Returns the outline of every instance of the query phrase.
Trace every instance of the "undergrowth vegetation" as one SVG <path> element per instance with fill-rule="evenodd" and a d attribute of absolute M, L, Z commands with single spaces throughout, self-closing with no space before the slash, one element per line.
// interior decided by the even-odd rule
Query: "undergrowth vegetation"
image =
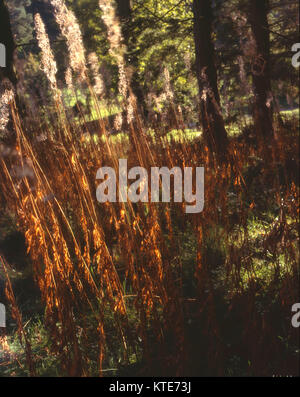
<path fill-rule="evenodd" d="M 298 176 L 295 172 L 297 161 L 297 119 L 289 119 L 289 130 L 278 129 L 278 139 L 272 147 L 272 161 L 265 162 L 258 148 L 251 147 L 242 134 L 230 139 L 230 162 L 219 167 L 200 138 L 190 139 L 181 134 L 174 139 L 147 134 L 140 124 L 132 124 L 133 139 L 120 138 L 118 142 L 104 130 L 100 130 L 103 141 L 90 138 L 82 142 L 82 137 L 61 114 L 54 130 L 42 130 L 47 138 L 41 142 L 36 141 L 36 131 L 17 123 L 16 158 L 1 158 L 1 188 L 7 201 L 6 217 L 10 216 L 18 228 L 6 231 L 5 247 L 9 247 L 9 236 L 23 230 L 29 257 L 11 258 L 17 269 L 8 266 L 1 255 L 1 261 L 16 290 L 16 302 L 10 297 L 16 319 L 8 324 L 9 366 L 2 357 L 1 371 L 17 375 L 29 374 L 29 367 L 37 375 L 153 374 L 254 375 L 296 372 L 299 353 L 296 330 L 290 327 L 290 305 L 297 300 L 298 276 Z M 116 164 L 117 158 L 127 158 L 131 166 L 205 166 L 205 207 L 202 213 L 194 215 L 185 214 L 183 203 L 113 203 L 99 204 L 96 199 L 96 171 L 100 166 Z M 29 162 L 33 173 L 28 178 L 20 179 L 10 170 Z M 32 275 L 41 292 L 42 306 Z M 20 236 L 19 246 L 24 247 L 25 243 Z M 19 123 L 18 115 L 14 113 L 15 122 Z M 20 337 L 12 331 L 17 327 Z M 17 321 L 23 322 L 21 331 Z"/>

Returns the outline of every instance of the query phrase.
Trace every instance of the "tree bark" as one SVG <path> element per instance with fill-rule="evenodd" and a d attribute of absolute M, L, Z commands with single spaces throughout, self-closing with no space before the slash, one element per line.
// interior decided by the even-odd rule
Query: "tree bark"
<path fill-rule="evenodd" d="M 16 77 L 13 66 L 13 62 L 15 47 L 14 39 L 13 36 L 10 22 L 10 18 L 7 6 L 4 0 L 0 0 L 0 43 L 4 44 L 6 51 L 6 67 L 0 69 L 0 82 L 5 78 L 9 79 L 14 86 L 17 80 Z"/>
<path fill-rule="evenodd" d="M 269 0 L 249 0 L 249 21 L 256 46 L 256 56 L 253 60 L 252 65 L 252 75 L 255 98 L 254 107 L 254 121 L 257 134 L 259 139 L 263 140 L 267 144 L 269 144 L 269 138 L 273 137 L 274 133 L 272 120 L 273 118 L 271 84 L 270 59 L 270 41 L 268 20 L 267 16 L 269 7 Z"/>
<path fill-rule="evenodd" d="M 211 4 L 211 0 L 193 0 L 194 26 L 194 36 L 196 55 L 196 69 L 199 88 L 201 124 L 202 124 L 204 136 L 211 151 L 215 153 L 222 159 L 226 157 L 228 144 L 228 140 L 223 118 L 221 113 L 220 104 L 220 98 L 217 81 L 217 72 L 215 62 L 215 51 L 212 39 L 212 26 L 213 18 Z"/>

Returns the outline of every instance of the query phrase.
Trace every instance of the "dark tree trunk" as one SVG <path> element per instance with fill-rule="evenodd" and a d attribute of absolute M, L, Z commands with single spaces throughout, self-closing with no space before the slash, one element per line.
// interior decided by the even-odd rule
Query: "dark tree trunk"
<path fill-rule="evenodd" d="M 270 56 L 270 43 L 268 19 L 267 17 L 269 6 L 269 0 L 249 0 L 249 20 L 256 46 L 256 56 L 253 60 L 252 65 L 252 71 L 253 85 L 255 97 L 254 110 L 254 121 L 259 140 L 260 139 L 267 143 L 269 142 L 269 138 L 274 134 L 272 121 L 273 115 L 271 99 L 272 98 L 271 89 Z"/>
<path fill-rule="evenodd" d="M 217 72 L 215 62 L 215 52 L 212 37 L 212 26 L 213 18 L 211 4 L 211 0 L 193 0 L 194 26 L 194 35 L 196 55 L 196 67 L 199 89 L 201 122 L 205 138 L 211 151 L 215 152 L 219 158 L 224 158 L 227 152 L 228 140 L 220 107 L 220 97 L 217 82 Z"/>
<path fill-rule="evenodd" d="M 13 61 L 14 55 L 15 45 L 11 28 L 10 19 L 9 13 L 5 2 L 4 0 L 0 0 L 0 43 L 4 44 L 6 51 L 6 67 L 0 69 L 0 81 L 4 79 L 4 78 L 8 78 L 14 86 L 16 83 L 16 77 L 13 66 Z"/>
<path fill-rule="evenodd" d="M 118 17 L 120 18 L 121 22 L 121 23 L 125 23 L 125 24 L 131 20 L 132 13 L 131 4 L 130 0 L 116 0 L 117 5 L 117 9 Z"/>
<path fill-rule="evenodd" d="M 131 0 L 116 0 L 117 10 L 117 15 L 119 18 L 121 23 L 123 39 L 125 44 L 127 48 L 127 53 L 126 60 L 128 65 L 132 67 L 133 72 L 131 81 L 131 85 L 133 92 L 137 99 L 138 104 L 139 104 L 144 112 L 146 110 L 143 90 L 138 79 L 138 76 L 136 72 L 138 65 L 138 58 L 134 52 L 133 43 L 131 42 L 132 22 L 132 16 Z"/>

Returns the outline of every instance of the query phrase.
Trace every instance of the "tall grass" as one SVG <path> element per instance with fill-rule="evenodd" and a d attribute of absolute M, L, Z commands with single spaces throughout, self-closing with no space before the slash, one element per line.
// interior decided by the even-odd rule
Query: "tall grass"
<path fill-rule="evenodd" d="M 0 155 L 0 186 L 8 208 L 16 214 L 19 228 L 24 233 L 33 268 L 34 279 L 39 287 L 45 311 L 44 324 L 49 336 L 49 352 L 60 360 L 62 374 L 73 376 L 88 376 L 96 373 L 102 377 L 109 366 L 110 351 L 119 346 L 114 366 L 130 368 L 133 362 L 141 364 L 135 373 L 153 375 L 250 375 L 297 374 L 297 331 L 290 326 L 290 307 L 298 300 L 299 278 L 297 236 L 299 200 L 297 167 L 296 122 L 293 118 L 283 126 L 275 124 L 277 138 L 268 152 L 270 158 L 261 158 L 262 148 L 249 137 L 253 127 L 247 126 L 244 133 L 230 139 L 228 160 L 220 164 L 202 139 L 189 140 L 185 134 L 184 120 L 174 105 L 169 73 L 166 69 L 166 97 L 178 130 L 184 132 L 176 140 L 165 135 L 166 125 L 155 124 L 151 130 L 151 120 L 143 120 L 126 79 L 126 90 L 122 85 L 125 69 L 123 57 L 119 53 L 120 89 L 124 95 L 123 108 L 127 113 L 127 125 L 130 141 L 124 135 L 117 141 L 110 133 L 110 127 L 102 117 L 97 94 L 88 82 L 98 117 L 91 135 L 83 112 L 79 121 L 70 115 L 58 97 L 54 96 L 54 107 L 49 109 L 46 122 L 38 109 L 33 118 L 21 118 L 15 104 L 11 108 L 15 135 L 14 155 Z M 99 167 L 110 166 L 118 170 L 118 158 L 128 158 L 128 167 L 141 166 L 150 171 L 151 167 L 205 167 L 205 209 L 200 215 L 186 215 L 184 203 L 98 203 L 96 199 L 96 172 Z M 36 358 L 32 353 L 6 270 L 8 299 L 17 318 L 20 335 L 24 338 L 28 366 L 33 376 Z M 99 2 L 108 19 L 110 11 L 106 11 L 104 1 Z M 42 36 L 41 23 L 36 15 L 37 28 Z M 54 67 L 45 74 L 53 76 Z M 52 1 L 58 6 L 64 2 Z M 52 88 L 56 86 L 52 77 Z"/>
<path fill-rule="evenodd" d="M 99 119 L 99 135 L 104 135 L 106 140 L 82 139 L 77 125 L 64 117 L 64 111 L 58 103 L 58 121 L 55 130 L 44 129 L 45 141 L 36 140 L 36 131 L 25 128 L 14 107 L 13 114 L 16 133 L 16 157 L 1 158 L 0 183 L 8 204 L 17 214 L 19 226 L 24 232 L 34 268 L 34 276 L 39 286 L 45 307 L 45 324 L 51 336 L 52 350 L 60 357 L 63 371 L 71 375 L 88 375 L 89 347 L 92 337 L 98 336 L 98 371 L 101 376 L 107 348 L 105 322 L 105 314 L 108 310 L 113 314 L 116 330 L 123 353 L 122 363 L 130 363 L 130 357 L 136 355 L 151 368 L 155 367 L 153 360 L 161 361 L 165 373 L 182 374 L 191 372 L 190 343 L 199 343 L 199 358 L 209 366 L 206 370 L 223 374 L 228 347 L 222 345 L 221 315 L 238 322 L 241 330 L 238 341 L 232 341 L 235 349 L 246 349 L 253 373 L 264 374 L 268 372 L 274 349 L 282 347 L 274 326 L 282 329 L 279 319 L 274 323 L 267 308 L 256 307 L 257 296 L 263 289 L 276 291 L 277 316 L 288 316 L 290 305 L 297 301 L 298 279 L 297 252 L 295 232 L 298 220 L 298 192 L 293 175 L 287 164 L 295 149 L 292 135 L 279 131 L 281 138 L 273 149 L 273 159 L 266 161 L 257 158 L 256 150 L 241 139 L 231 139 L 231 163 L 219 166 L 202 141 L 176 141 L 147 134 L 138 118 L 130 127 L 134 145 L 129 145 L 127 141 L 115 143 Z M 184 204 L 174 203 L 113 203 L 99 204 L 96 199 L 96 172 L 99 167 L 109 165 L 118 168 L 118 159 L 127 157 L 129 166 L 142 166 L 150 170 L 150 166 L 205 166 L 205 211 L 197 215 L 185 215 Z M 194 261 L 188 269 L 183 267 L 181 252 L 182 232 L 186 240 L 185 229 L 195 237 Z M 263 217 L 266 208 L 270 208 L 269 223 L 265 230 L 256 231 L 255 219 Z M 197 340 L 190 337 L 187 325 L 190 320 L 199 326 Z M 224 292 L 224 313 L 217 313 L 220 290 Z M 18 174 L 17 170 L 23 170 L 29 163 L 33 174 Z M 288 338 L 296 338 L 295 332 L 292 328 L 286 330 Z M 153 345 L 157 345 L 158 357 L 153 356 Z M 130 319 L 127 312 L 134 313 L 135 324 Z M 186 291 L 186 282 L 192 286 L 190 291 Z"/>

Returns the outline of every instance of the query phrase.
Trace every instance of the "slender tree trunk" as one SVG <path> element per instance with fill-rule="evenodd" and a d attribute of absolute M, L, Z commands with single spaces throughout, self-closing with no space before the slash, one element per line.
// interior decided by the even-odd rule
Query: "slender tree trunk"
<path fill-rule="evenodd" d="M 5 0 L 0 0 L 0 43 L 4 45 L 5 49 L 5 67 L 0 67 L 0 89 L 1 95 L 7 89 L 16 88 L 17 80 L 13 65 L 14 63 L 14 57 L 15 45 L 10 22 L 10 17 L 8 9 Z M 15 144 L 15 131 L 12 119 L 10 115 L 8 122 L 3 126 L 6 131 L 11 133 L 5 134 L 5 138 L 2 137 L 7 145 Z M 20 104 L 18 96 L 15 91 L 14 97 L 17 107 Z"/>
<path fill-rule="evenodd" d="M 123 28 L 124 32 L 126 29 L 126 23 L 129 22 L 130 22 L 132 16 L 131 1 L 129 0 L 116 0 L 117 6 L 117 10 L 118 16 L 120 19 L 121 23 L 125 25 L 125 28 Z M 125 39 L 126 41 L 126 37 L 124 37 Z"/>
<path fill-rule="evenodd" d="M 217 82 L 217 72 L 215 62 L 215 52 L 212 37 L 212 24 L 213 18 L 211 4 L 211 0 L 193 0 L 194 26 L 194 36 L 196 55 L 196 67 L 199 89 L 201 122 L 205 138 L 211 151 L 215 152 L 220 159 L 225 159 L 227 151 L 228 140 L 220 107 L 220 97 Z"/>
<path fill-rule="evenodd" d="M 268 19 L 267 17 L 269 6 L 269 0 L 249 0 L 249 20 L 256 46 L 256 54 L 257 54 L 252 63 L 252 71 L 253 85 L 255 97 L 254 110 L 254 121 L 259 140 L 260 138 L 265 144 L 269 144 L 269 138 L 273 137 L 274 133 L 272 120 L 273 118 L 271 84 L 270 61 L 270 43 Z"/>
<path fill-rule="evenodd" d="M 0 69 L 0 83 L 4 78 L 8 78 L 14 86 L 16 83 L 16 76 L 13 67 L 13 59 L 14 55 L 15 45 L 11 28 L 9 12 L 6 4 L 4 0 L 0 0 L 0 42 L 5 46 L 6 54 L 6 67 Z"/>
<path fill-rule="evenodd" d="M 122 29 L 122 33 L 127 50 L 126 61 L 128 65 L 132 67 L 132 72 L 133 70 L 131 81 L 131 87 L 139 105 L 144 109 L 141 110 L 145 111 L 146 110 L 143 90 L 138 80 L 138 76 L 136 72 L 138 65 L 138 58 L 132 50 L 131 36 L 131 32 L 132 26 L 131 27 L 132 19 L 133 15 L 131 5 L 131 0 L 116 0 L 117 10 L 117 15 L 120 20 Z"/>

